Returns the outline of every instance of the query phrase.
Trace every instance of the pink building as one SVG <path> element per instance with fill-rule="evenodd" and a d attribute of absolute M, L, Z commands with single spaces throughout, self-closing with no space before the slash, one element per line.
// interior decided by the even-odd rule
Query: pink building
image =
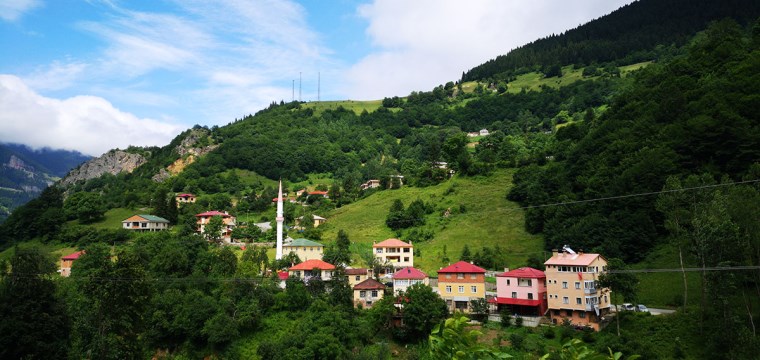
<path fill-rule="evenodd" d="M 524 267 L 514 270 L 505 272 L 497 275 L 496 281 L 497 287 L 497 297 L 490 302 L 497 304 L 499 310 L 506 308 L 513 314 L 532 316 L 541 316 L 545 314 L 548 308 L 547 303 L 546 277 L 543 271 L 528 267 Z"/>

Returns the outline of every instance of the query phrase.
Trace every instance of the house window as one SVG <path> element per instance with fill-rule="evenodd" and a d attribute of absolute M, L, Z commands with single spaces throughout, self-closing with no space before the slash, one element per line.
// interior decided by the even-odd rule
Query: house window
<path fill-rule="evenodd" d="M 458 286 L 458 292 L 460 293 L 464 293 L 464 286 Z"/>
<path fill-rule="evenodd" d="M 377 248 L 376 251 L 376 253 L 381 254 L 382 252 L 382 248 Z"/>
<path fill-rule="evenodd" d="M 452 291 L 452 287 L 449 285 L 446 286 L 446 291 L 447 293 L 451 293 Z"/>
<path fill-rule="evenodd" d="M 575 282 L 575 289 L 579 289 L 581 288 L 580 286 L 580 282 Z"/>
<path fill-rule="evenodd" d="M 451 279 L 451 274 L 447 274 L 445 275 L 446 279 Z"/>
<path fill-rule="evenodd" d="M 146 228 L 147 228 L 148 224 L 146 223 L 141 223 L 141 227 Z"/>
<path fill-rule="evenodd" d="M 586 313 L 582 311 L 579 311 L 579 318 L 584 318 L 586 317 Z"/>
<path fill-rule="evenodd" d="M 513 292 L 511 293 L 512 297 L 513 298 L 517 298 L 517 292 Z"/>
<path fill-rule="evenodd" d="M 378 292 L 377 290 L 373 290 L 372 293 L 372 297 L 374 298 L 378 296 Z"/>
<path fill-rule="evenodd" d="M 569 304 L 569 298 L 567 297 L 563 297 L 563 304 Z"/>
<path fill-rule="evenodd" d="M 567 289 L 568 287 L 568 283 L 567 281 L 563 281 L 562 283 L 562 287 L 563 289 Z"/>
<path fill-rule="evenodd" d="M 403 251 L 405 253 L 409 253 L 409 248 L 404 248 Z"/>
<path fill-rule="evenodd" d="M 471 292 L 473 293 L 477 293 L 477 286 L 471 286 Z"/>
<path fill-rule="evenodd" d="M 404 262 L 409 262 L 409 257 L 404 257 Z"/>
<path fill-rule="evenodd" d="M 457 279 L 464 279 L 464 274 L 462 273 L 457 273 Z"/>
<path fill-rule="evenodd" d="M 518 286 L 520 286 L 527 287 L 532 286 L 532 280 L 530 279 L 525 279 L 521 278 L 519 279 L 518 280 Z"/>
<path fill-rule="evenodd" d="M 507 279 L 506 282 L 507 285 L 510 285 L 510 279 Z"/>
<path fill-rule="evenodd" d="M 366 291 L 362 291 L 364 290 L 360 291 L 359 297 L 360 296 L 362 298 L 366 297 Z"/>
<path fill-rule="evenodd" d="M 475 274 L 471 274 L 470 277 L 472 279 L 477 279 L 477 275 Z"/>
<path fill-rule="evenodd" d="M 581 305 L 582 303 L 582 299 L 579 297 L 576 298 L 576 303 L 577 305 Z"/>
<path fill-rule="evenodd" d="M 533 300 L 533 293 L 528 293 L 528 298 L 529 300 Z"/>
<path fill-rule="evenodd" d="M 358 281 L 360 280 L 360 276 L 356 275 L 358 276 L 355 276 L 355 280 Z"/>
<path fill-rule="evenodd" d="M 371 306 L 373 302 L 371 301 L 367 301 L 365 302 L 367 306 Z"/>

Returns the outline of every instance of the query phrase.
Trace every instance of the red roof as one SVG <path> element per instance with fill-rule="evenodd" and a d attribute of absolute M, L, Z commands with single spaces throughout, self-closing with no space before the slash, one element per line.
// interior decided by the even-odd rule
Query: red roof
<path fill-rule="evenodd" d="M 278 199 L 283 199 L 281 200 L 285 201 L 288 199 L 284 197 L 283 198 L 276 198 L 278 197 L 274 198 L 273 197 L 272 202 L 277 202 L 280 200 Z"/>
<path fill-rule="evenodd" d="M 503 277 L 526 278 L 533 278 L 540 279 L 546 277 L 543 271 L 528 267 L 523 267 L 496 275 L 498 277 Z"/>
<path fill-rule="evenodd" d="M 63 260 L 75 260 L 79 258 L 84 252 L 85 251 L 77 251 L 77 252 L 67 255 L 61 258 Z"/>
<path fill-rule="evenodd" d="M 438 273 L 481 273 L 485 274 L 486 270 L 482 268 L 464 261 L 460 261 L 456 263 L 444 268 L 439 270 Z"/>
<path fill-rule="evenodd" d="M 197 217 L 208 217 L 215 216 L 230 217 L 230 215 L 226 213 L 218 211 L 208 211 L 203 213 L 195 215 Z"/>
<path fill-rule="evenodd" d="M 513 298 L 497 297 L 492 299 L 488 301 L 491 303 L 511 305 L 536 306 L 540 306 L 542 300 L 539 299 L 535 300 L 521 299 Z"/>
<path fill-rule="evenodd" d="M 379 243 L 373 245 L 373 248 L 380 247 L 413 247 L 412 244 L 407 243 L 400 240 L 399 239 L 391 238 L 392 239 L 387 239 Z"/>
<path fill-rule="evenodd" d="M 278 276 L 280 280 L 287 280 L 289 276 L 288 272 L 286 271 L 280 271 L 282 272 L 278 272 Z"/>
<path fill-rule="evenodd" d="M 196 196 L 190 193 L 184 193 L 186 194 L 180 194 L 176 196 L 178 197 L 194 197 Z"/>
<path fill-rule="evenodd" d="M 393 279 L 423 279 L 427 278 L 427 274 L 413 267 L 406 267 L 396 271 L 393 275 Z"/>
<path fill-rule="evenodd" d="M 326 191 L 313 191 L 308 193 L 310 195 L 326 195 L 329 193 Z"/>
<path fill-rule="evenodd" d="M 331 270 L 335 269 L 335 266 L 324 261 L 317 259 L 311 259 L 289 268 L 289 270 L 300 270 L 307 271 L 311 270 L 315 268 L 322 270 Z"/>
<path fill-rule="evenodd" d="M 588 266 L 601 255 L 598 254 L 590 253 L 581 253 L 573 254 L 561 252 L 556 255 L 554 255 L 548 260 L 543 264 L 548 265 L 565 265 Z"/>
<path fill-rule="evenodd" d="M 366 268 L 348 268 L 350 269 L 345 269 L 346 276 L 347 275 L 367 275 L 368 272 Z"/>
<path fill-rule="evenodd" d="M 354 286 L 353 290 L 378 290 L 385 289 L 385 285 L 375 280 L 375 279 L 370 278 L 368 279 L 363 281 Z"/>

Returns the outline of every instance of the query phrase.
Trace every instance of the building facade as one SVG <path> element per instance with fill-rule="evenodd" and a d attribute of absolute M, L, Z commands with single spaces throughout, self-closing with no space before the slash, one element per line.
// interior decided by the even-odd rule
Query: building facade
<path fill-rule="evenodd" d="M 567 320 L 574 325 L 590 327 L 598 331 L 604 316 L 610 312 L 610 290 L 606 288 L 599 288 L 597 283 L 600 275 L 606 271 L 607 261 L 603 256 L 596 254 L 577 253 L 570 251 L 559 252 L 554 250 L 551 258 L 545 262 L 546 268 L 545 272 L 547 284 L 548 306 L 550 317 L 553 323 L 560 324 Z"/>
<path fill-rule="evenodd" d="M 497 297 L 492 299 L 492 303 L 496 304 L 499 310 L 506 309 L 512 314 L 528 316 L 542 316 L 546 313 L 548 296 L 547 298 L 546 277 L 543 271 L 528 267 L 524 267 L 496 275 L 497 293 Z"/>
<path fill-rule="evenodd" d="M 470 300 L 485 299 L 485 276 L 486 270 L 470 263 L 464 261 L 460 261 L 438 271 L 438 288 L 440 296 L 444 299 L 450 311 L 455 311 L 470 312 Z"/>
<path fill-rule="evenodd" d="M 156 216 L 152 215 L 140 214 L 142 215 L 135 215 L 129 218 L 122 221 L 122 228 L 134 231 L 156 231 L 167 230 L 169 227 L 169 220 Z"/>
<path fill-rule="evenodd" d="M 391 265 L 395 268 L 410 267 L 414 267 L 413 250 L 413 246 L 411 242 L 409 244 L 398 239 L 388 239 L 379 243 L 373 244 L 373 252 L 375 256 L 381 264 L 389 263 Z"/>
<path fill-rule="evenodd" d="M 176 195 L 175 199 L 177 204 L 180 205 L 186 203 L 195 203 L 196 201 L 196 196 L 190 193 L 183 193 L 185 194 L 180 194 Z"/>
<path fill-rule="evenodd" d="M 364 308 L 371 308 L 373 304 L 382 299 L 384 295 L 386 286 L 383 284 L 371 278 L 363 281 L 353 287 L 353 292 L 354 306 L 359 308 L 360 304 Z"/>
<path fill-rule="evenodd" d="M 289 276 L 299 278 L 307 281 L 313 278 L 317 277 L 324 281 L 331 280 L 335 269 L 335 266 L 319 259 L 313 259 L 311 260 L 307 260 L 288 269 Z"/>
<path fill-rule="evenodd" d="M 395 272 L 392 277 L 393 281 L 393 290 L 395 294 L 400 294 L 398 293 L 404 292 L 411 286 L 418 283 L 421 283 L 425 285 L 429 285 L 429 279 L 427 275 L 423 272 L 413 267 L 405 267 Z"/>
<path fill-rule="evenodd" d="M 345 273 L 347 277 L 349 285 L 353 288 L 356 285 L 371 277 L 371 271 L 366 268 L 346 268 Z"/>
<path fill-rule="evenodd" d="M 315 259 L 321 260 L 323 255 L 324 246 L 320 243 L 306 239 L 300 238 L 292 241 L 291 243 L 283 245 L 283 254 L 286 255 L 292 252 L 298 256 L 301 261 L 305 261 Z"/>
<path fill-rule="evenodd" d="M 232 231 L 236 225 L 236 218 L 233 216 L 225 212 L 215 211 L 210 211 L 195 215 L 197 219 L 198 230 L 201 234 L 205 234 L 205 227 L 210 221 L 214 216 L 221 216 L 224 225 L 221 232 L 222 236 L 226 241 L 230 241 L 231 237 Z"/>
<path fill-rule="evenodd" d="M 62 257 L 60 265 L 60 275 L 66 277 L 70 276 L 72 267 L 74 262 L 85 252 L 83 251 L 78 251 L 71 254 Z"/>

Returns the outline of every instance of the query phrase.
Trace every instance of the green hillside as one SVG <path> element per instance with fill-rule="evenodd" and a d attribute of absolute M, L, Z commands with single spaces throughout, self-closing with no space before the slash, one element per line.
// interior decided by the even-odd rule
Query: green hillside
<path fill-rule="evenodd" d="M 332 240 L 336 237 L 338 229 L 344 229 L 356 245 L 354 251 L 370 251 L 373 241 L 381 241 L 397 235 L 385 225 L 385 219 L 392 202 L 398 198 L 407 203 L 419 198 L 434 205 L 435 211 L 426 217 L 427 223 L 424 228 L 435 232 L 432 240 L 414 244 L 420 255 L 415 257 L 415 266 L 432 274 L 444 264 L 442 258 L 444 245 L 451 262 L 458 261 L 463 248 L 466 243 L 473 252 L 485 246 L 494 247 L 498 245 L 507 255 L 509 267 L 523 266 L 528 256 L 543 256 L 543 244 L 541 236 L 528 234 L 524 229 L 524 215 L 517 205 L 504 199 L 511 186 L 513 170 L 500 170 L 487 177 L 457 177 L 437 185 L 424 188 L 406 186 L 399 189 L 378 192 L 355 203 L 344 206 L 330 213 L 328 222 L 324 227 L 323 238 Z M 448 218 L 444 218 L 443 213 L 449 208 L 455 211 Z M 459 213 L 460 206 L 467 210 Z"/>

